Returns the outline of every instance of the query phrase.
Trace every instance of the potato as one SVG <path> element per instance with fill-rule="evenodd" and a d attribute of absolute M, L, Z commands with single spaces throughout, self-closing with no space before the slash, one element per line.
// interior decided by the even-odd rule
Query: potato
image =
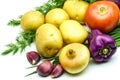
<path fill-rule="evenodd" d="M 57 8 L 50 10 L 45 17 L 46 24 L 47 23 L 51 23 L 58 27 L 60 26 L 60 24 L 66 20 L 69 20 L 69 16 L 66 11 L 60 8 Z"/>
<path fill-rule="evenodd" d="M 67 20 L 63 22 L 60 26 L 60 28 L 59 28 L 63 38 L 65 44 L 73 43 L 78 42 L 79 43 L 83 43 L 86 39 L 88 35 L 88 33 L 86 29 L 85 29 L 83 25 L 81 25 L 78 21 L 74 20 Z"/>
<path fill-rule="evenodd" d="M 51 57 L 55 55 L 56 55 L 60 48 L 61 49 L 63 45 L 63 42 L 61 34 L 57 27 L 52 24 L 47 23 L 42 25 L 37 29 L 36 34 L 36 47 L 39 54 L 44 57 Z"/>
<path fill-rule="evenodd" d="M 35 30 L 44 23 L 44 16 L 41 12 L 37 11 L 34 11 L 32 10 L 27 12 L 22 16 L 21 21 L 21 26 L 23 30 Z"/>
<path fill-rule="evenodd" d="M 73 0 L 66 0 L 66 2 L 64 4 L 63 9 L 69 14 L 70 18 L 76 20 L 82 24 L 84 24 L 85 20 L 84 22 L 84 17 L 86 12 L 89 5 L 90 4 L 85 1 Z"/>

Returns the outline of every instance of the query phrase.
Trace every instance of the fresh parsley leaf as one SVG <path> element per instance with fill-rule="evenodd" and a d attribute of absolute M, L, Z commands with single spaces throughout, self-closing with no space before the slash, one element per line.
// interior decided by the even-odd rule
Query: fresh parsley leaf
<path fill-rule="evenodd" d="M 15 26 L 19 26 L 20 24 L 21 19 L 22 15 L 21 15 L 17 18 L 19 19 L 13 19 L 9 20 L 9 21 L 7 25 L 15 27 Z"/>
<path fill-rule="evenodd" d="M 64 3 L 66 0 L 47 0 L 49 1 L 41 6 L 37 7 L 36 6 L 36 10 L 42 12 L 45 16 L 47 13 L 47 12 L 54 8 L 62 8 Z"/>
<path fill-rule="evenodd" d="M 11 19 L 8 23 L 9 26 L 16 26 L 20 25 L 20 20 Z"/>
<path fill-rule="evenodd" d="M 16 38 L 16 43 L 11 43 L 5 46 L 9 49 L 7 49 L 1 53 L 3 54 L 1 55 L 6 55 L 10 53 L 13 53 L 13 55 L 17 53 L 18 51 L 23 52 L 26 47 L 29 46 L 31 46 L 29 45 L 35 41 L 35 31 L 24 31 L 20 33 Z"/>

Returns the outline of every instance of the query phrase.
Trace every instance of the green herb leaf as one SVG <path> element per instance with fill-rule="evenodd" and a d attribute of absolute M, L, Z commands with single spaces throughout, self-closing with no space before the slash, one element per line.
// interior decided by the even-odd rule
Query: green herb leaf
<path fill-rule="evenodd" d="M 33 66 L 25 68 L 27 69 L 34 68 L 38 66 L 39 65 L 35 65 Z"/>
<path fill-rule="evenodd" d="M 37 73 L 37 71 L 33 71 L 32 73 L 26 75 L 25 77 L 32 75 L 36 73 Z"/>
<path fill-rule="evenodd" d="M 8 23 L 8 25 L 12 26 L 16 26 L 20 25 L 20 20 L 11 19 Z"/>
<path fill-rule="evenodd" d="M 18 50 L 18 46 L 12 43 L 11 43 L 7 45 L 5 45 L 9 48 L 3 52 L 2 55 L 6 55 L 12 52 L 13 52 L 13 56 Z"/>
<path fill-rule="evenodd" d="M 7 47 L 9 48 L 3 52 L 2 55 L 6 55 L 10 53 L 13 53 L 13 55 L 17 53 L 18 51 L 22 51 L 20 52 L 22 53 L 26 47 L 31 45 L 31 42 L 32 44 L 35 40 L 35 31 L 24 31 L 20 33 L 16 38 L 16 43 L 11 43 L 6 46 Z"/>
<path fill-rule="evenodd" d="M 59 64 L 59 56 L 56 56 L 53 62 L 53 64 L 54 66 L 58 64 Z"/>
<path fill-rule="evenodd" d="M 19 26 L 20 25 L 20 21 L 22 16 L 21 14 L 17 19 L 13 19 L 9 20 L 8 25 L 11 26 L 16 27 L 14 26 Z"/>
<path fill-rule="evenodd" d="M 47 0 L 49 1 L 41 6 L 37 7 L 36 6 L 36 10 L 42 12 L 45 16 L 47 13 L 47 12 L 54 8 L 62 8 L 64 3 L 66 0 Z"/>
<path fill-rule="evenodd" d="M 6 55 L 12 52 L 12 49 L 8 49 L 3 52 L 2 51 L 2 55 Z"/>
<path fill-rule="evenodd" d="M 52 61 L 52 62 L 54 66 L 58 64 L 59 64 L 59 56 L 56 56 L 48 58 L 43 58 L 40 60 L 45 61 L 47 60 Z"/>
<path fill-rule="evenodd" d="M 120 47 L 120 20 L 119 22 L 115 29 L 108 34 L 111 35 L 115 40 L 117 47 Z"/>

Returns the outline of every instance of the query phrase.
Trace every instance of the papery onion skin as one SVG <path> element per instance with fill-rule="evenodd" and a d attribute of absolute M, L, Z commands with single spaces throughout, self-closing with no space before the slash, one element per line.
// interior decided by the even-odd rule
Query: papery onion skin
<path fill-rule="evenodd" d="M 63 71 L 63 69 L 61 65 L 59 64 L 57 64 L 54 68 L 51 74 L 52 79 L 53 78 L 56 78 L 62 75 Z"/>
<path fill-rule="evenodd" d="M 28 60 L 30 64 L 34 65 L 38 63 L 40 61 L 40 57 L 38 53 L 34 51 L 31 51 L 26 53 L 27 60 Z"/>
<path fill-rule="evenodd" d="M 37 71 L 38 75 L 42 76 L 43 77 L 49 76 L 51 73 L 53 69 L 53 64 L 49 61 L 46 61 L 42 62 L 39 66 L 38 64 Z"/>

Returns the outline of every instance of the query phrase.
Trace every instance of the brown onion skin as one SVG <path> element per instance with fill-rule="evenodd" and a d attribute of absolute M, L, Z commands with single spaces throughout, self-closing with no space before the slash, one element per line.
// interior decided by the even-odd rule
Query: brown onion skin
<path fill-rule="evenodd" d="M 49 61 L 46 61 L 42 62 L 39 66 L 38 64 L 37 71 L 38 75 L 42 76 L 43 77 L 49 76 L 51 73 L 53 69 L 53 64 Z"/>

